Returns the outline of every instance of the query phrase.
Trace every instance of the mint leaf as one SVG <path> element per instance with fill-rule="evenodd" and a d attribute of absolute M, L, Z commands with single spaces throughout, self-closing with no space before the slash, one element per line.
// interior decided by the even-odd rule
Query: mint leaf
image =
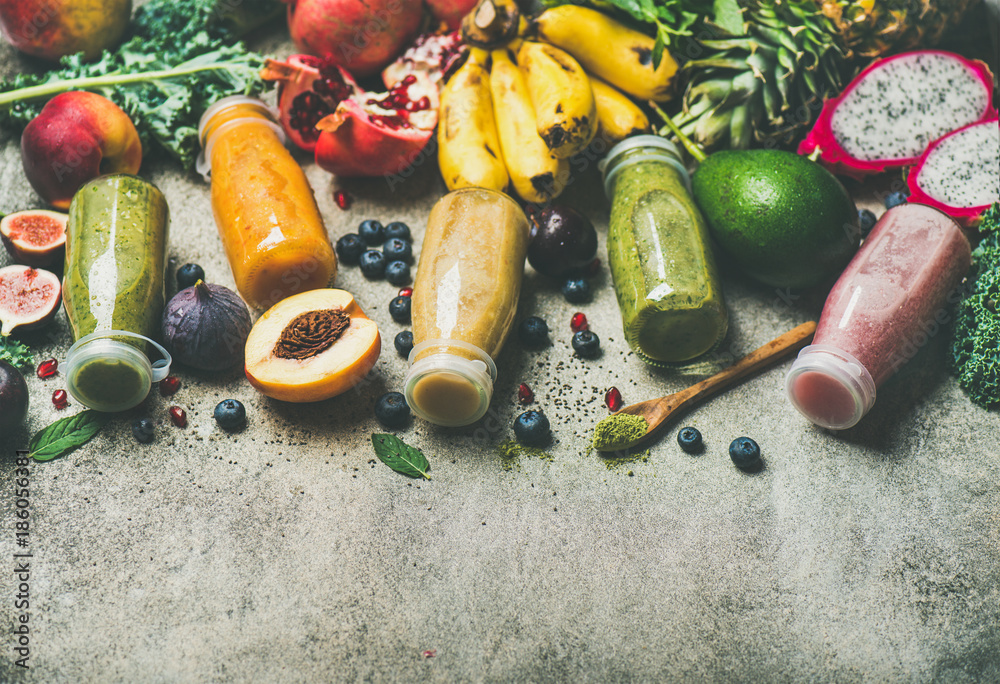
<path fill-rule="evenodd" d="M 430 466 L 426 458 L 419 449 L 410 446 L 391 434 L 372 434 L 371 438 L 376 455 L 379 459 L 393 470 L 397 472 L 412 478 L 422 478 L 430 479 L 428 473 Z"/>
<path fill-rule="evenodd" d="M 38 461 L 48 461 L 71 452 L 88 441 L 97 434 L 110 419 L 110 415 L 92 410 L 86 410 L 78 414 L 59 419 L 34 435 L 29 443 L 29 456 Z"/>
<path fill-rule="evenodd" d="M 4 361 L 21 370 L 28 370 L 33 366 L 34 360 L 34 356 L 27 346 L 21 343 L 6 337 L 0 337 L 0 361 Z"/>

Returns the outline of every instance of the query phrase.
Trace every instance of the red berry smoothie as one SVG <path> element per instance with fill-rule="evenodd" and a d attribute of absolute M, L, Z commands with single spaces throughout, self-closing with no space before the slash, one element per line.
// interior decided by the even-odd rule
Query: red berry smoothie
<path fill-rule="evenodd" d="M 959 285 L 971 263 L 970 244 L 956 221 L 935 209 L 919 204 L 903 204 L 886 211 L 828 295 L 812 344 L 802 350 L 786 377 L 786 388 L 793 405 L 811 421 L 826 428 L 841 429 L 853 426 L 869 411 L 875 400 L 876 388 L 922 348 L 950 318 L 947 304 L 957 302 Z"/>

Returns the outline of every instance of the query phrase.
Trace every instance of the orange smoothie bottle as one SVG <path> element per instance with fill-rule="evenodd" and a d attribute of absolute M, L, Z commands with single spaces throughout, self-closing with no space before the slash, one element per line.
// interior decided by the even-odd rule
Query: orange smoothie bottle
<path fill-rule="evenodd" d="M 199 139 L 203 148 L 198 169 L 206 178 L 211 177 L 211 195 L 214 217 L 240 294 L 252 306 L 265 310 L 287 296 L 303 291 L 326 287 L 336 275 L 336 258 L 311 188 L 301 168 L 284 145 L 284 133 L 263 101 L 243 96 L 231 96 L 216 102 L 202 116 L 199 127 Z"/>

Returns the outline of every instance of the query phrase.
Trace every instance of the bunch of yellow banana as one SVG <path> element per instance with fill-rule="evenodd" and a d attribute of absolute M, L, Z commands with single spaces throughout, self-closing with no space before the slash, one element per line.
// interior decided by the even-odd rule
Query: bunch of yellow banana
<path fill-rule="evenodd" d="M 442 88 L 438 135 L 438 162 L 449 191 L 470 185 L 505 191 L 509 183 L 522 199 L 540 204 L 560 195 L 569 178 L 569 158 L 585 149 L 597 135 L 610 145 L 634 134 L 650 131 L 648 117 L 628 96 L 661 101 L 668 98 L 676 65 L 666 52 L 658 68 L 653 69 L 651 61 L 654 40 L 597 11 L 574 5 L 565 5 L 544 11 L 530 24 L 522 20 L 519 37 L 492 46 L 485 35 L 477 35 L 468 58 Z"/>

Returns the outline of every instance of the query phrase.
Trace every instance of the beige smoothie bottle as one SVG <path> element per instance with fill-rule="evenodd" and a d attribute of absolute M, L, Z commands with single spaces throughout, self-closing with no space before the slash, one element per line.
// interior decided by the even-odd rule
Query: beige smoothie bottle
<path fill-rule="evenodd" d="M 530 230 L 528 220 L 519 205 L 503 193 L 481 188 L 465 188 L 451 192 L 436 203 L 429 216 L 413 290 L 412 322 L 415 345 L 410 355 L 410 369 L 405 381 L 405 398 L 415 414 L 437 425 L 456 426 L 471 424 L 487 412 L 497 371 L 494 361 L 508 335 L 515 316 Z"/>

